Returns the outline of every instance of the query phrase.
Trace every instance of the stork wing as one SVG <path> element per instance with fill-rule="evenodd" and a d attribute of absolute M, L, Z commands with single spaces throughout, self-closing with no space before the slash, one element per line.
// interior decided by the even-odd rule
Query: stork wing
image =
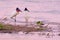
<path fill-rule="evenodd" d="M 12 16 L 11 17 L 11 18 L 15 17 L 20 13 L 16 13 Z"/>

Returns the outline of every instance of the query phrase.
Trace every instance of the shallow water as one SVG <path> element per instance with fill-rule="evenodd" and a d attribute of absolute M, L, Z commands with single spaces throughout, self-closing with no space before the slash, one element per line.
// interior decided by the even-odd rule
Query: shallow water
<path fill-rule="evenodd" d="M 10 0 L 10 3 L 9 0 L 4 0 L 6 1 L 0 0 L 0 6 L 1 4 L 0 9 L 0 14 L 1 14 L 0 18 L 5 17 L 3 16 L 7 16 L 9 18 L 11 16 L 13 16 L 11 15 L 15 13 L 15 8 L 18 7 L 23 11 L 22 13 L 21 13 L 17 16 L 17 20 L 25 21 L 23 20 L 25 20 L 24 17 L 24 12 L 23 14 L 24 11 L 25 6 L 26 7 L 30 10 L 29 15 L 30 16 L 29 21 L 34 21 L 40 20 L 47 21 L 47 20 L 51 22 L 51 21 L 54 22 L 60 22 L 60 18 L 59 20 L 60 16 L 60 2 L 59 4 L 60 0 L 32 0 L 34 1 L 30 0 Z M 33 20 L 31 20 L 31 19 L 32 19 Z"/>
<path fill-rule="evenodd" d="M 40 20 L 44 21 L 48 22 L 46 21 L 51 22 L 55 22 L 60 23 L 60 0 L 0 0 L 0 15 L 1 13 L 0 18 L 2 18 L 6 16 L 9 18 L 11 16 L 13 16 L 11 15 L 15 13 L 15 8 L 18 7 L 23 11 L 22 13 L 21 13 L 17 16 L 17 20 L 21 21 L 25 21 L 23 12 L 24 12 L 24 8 L 26 7 L 30 10 L 29 15 L 30 16 L 29 21 L 33 21 L 32 22 Z M 57 36 L 58 32 L 56 32 L 55 35 L 56 36 L 50 37 L 43 36 L 41 35 L 36 34 L 38 33 L 34 34 L 35 33 L 29 34 L 25 34 L 21 33 L 15 34 L 16 33 L 11 34 L 5 33 L 0 33 L 0 40 L 38 40 L 36 39 L 41 40 L 59 40 L 60 38 L 60 36 Z M 58 26 L 60 27 L 60 25 L 48 25 L 51 27 L 53 26 L 54 31 L 58 31 Z"/>
<path fill-rule="evenodd" d="M 45 35 L 40 35 L 41 33 L 34 32 L 29 34 L 24 34 L 20 32 L 21 33 L 15 34 L 16 33 L 11 34 L 5 33 L 0 33 L 0 40 L 38 40 L 36 39 L 41 40 L 59 40 L 60 39 L 60 35 L 59 37 L 57 34 L 52 35 L 51 32 L 49 36 Z"/>

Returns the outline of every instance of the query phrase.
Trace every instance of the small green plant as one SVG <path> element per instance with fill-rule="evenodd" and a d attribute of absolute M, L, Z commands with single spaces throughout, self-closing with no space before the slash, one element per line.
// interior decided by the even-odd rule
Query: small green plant
<path fill-rule="evenodd" d="M 36 24 L 39 25 L 43 25 L 43 22 L 39 21 L 37 21 Z"/>
<path fill-rule="evenodd" d="M 0 29 L 3 29 L 3 24 L 0 24 Z"/>
<path fill-rule="evenodd" d="M 36 23 L 40 28 L 44 27 L 41 25 L 44 25 L 42 21 L 37 21 Z"/>

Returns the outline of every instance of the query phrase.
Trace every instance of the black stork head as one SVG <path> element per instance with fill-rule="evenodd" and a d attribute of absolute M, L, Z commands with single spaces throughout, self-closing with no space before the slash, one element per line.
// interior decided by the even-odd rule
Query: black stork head
<path fill-rule="evenodd" d="M 28 11 L 28 12 L 30 11 L 26 8 L 25 7 L 24 11 Z"/>
<path fill-rule="evenodd" d="M 17 13 L 18 12 L 20 12 L 22 11 L 18 8 L 16 8 Z"/>

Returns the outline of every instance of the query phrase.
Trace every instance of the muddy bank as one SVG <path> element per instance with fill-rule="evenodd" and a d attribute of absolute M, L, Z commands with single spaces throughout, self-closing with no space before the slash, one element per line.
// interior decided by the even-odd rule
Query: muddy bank
<path fill-rule="evenodd" d="M 30 32 L 36 32 L 43 31 L 47 31 L 49 29 L 47 28 L 36 28 L 32 26 L 33 27 L 28 27 L 24 25 L 17 25 L 5 24 L 1 24 L 0 22 L 0 33 L 15 33 L 20 32 L 20 31 L 29 33 Z"/>

